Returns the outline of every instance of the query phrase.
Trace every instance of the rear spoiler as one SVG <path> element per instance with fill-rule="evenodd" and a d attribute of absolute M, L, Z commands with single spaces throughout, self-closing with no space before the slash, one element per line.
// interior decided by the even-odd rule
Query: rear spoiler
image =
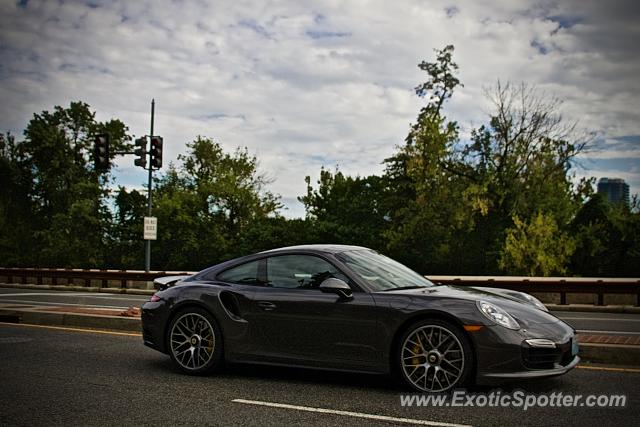
<path fill-rule="evenodd" d="M 176 276 L 169 276 L 159 277 L 153 280 L 153 284 L 154 288 L 158 291 L 164 290 L 174 285 L 178 282 L 186 278 L 190 277 L 190 275 L 178 275 Z"/>

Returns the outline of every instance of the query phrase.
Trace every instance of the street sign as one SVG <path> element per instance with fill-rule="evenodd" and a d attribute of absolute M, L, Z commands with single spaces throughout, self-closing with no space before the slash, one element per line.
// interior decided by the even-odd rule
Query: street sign
<path fill-rule="evenodd" d="M 157 240 L 157 217 L 144 217 L 144 240 Z"/>

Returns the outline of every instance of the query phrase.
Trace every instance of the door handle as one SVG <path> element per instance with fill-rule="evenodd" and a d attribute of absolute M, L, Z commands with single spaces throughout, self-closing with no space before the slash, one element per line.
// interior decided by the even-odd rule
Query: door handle
<path fill-rule="evenodd" d="M 266 311 L 271 311 L 275 309 L 276 307 L 276 305 L 270 302 L 266 301 L 259 301 L 258 304 L 259 307 Z"/>

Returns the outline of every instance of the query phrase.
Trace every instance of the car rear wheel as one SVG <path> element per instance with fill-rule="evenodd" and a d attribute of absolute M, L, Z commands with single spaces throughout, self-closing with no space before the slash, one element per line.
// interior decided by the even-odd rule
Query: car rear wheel
<path fill-rule="evenodd" d="M 222 341 L 219 326 L 211 314 L 203 309 L 194 307 L 183 310 L 175 315 L 168 330 L 167 342 L 169 343 L 170 356 L 174 363 L 185 373 L 196 375 L 208 374 L 221 366 L 223 359 Z"/>
<path fill-rule="evenodd" d="M 468 340 L 456 326 L 448 322 L 439 320 L 424 320 L 411 325 L 402 335 L 397 355 L 400 374 L 405 382 L 415 390 L 434 393 L 447 391 L 455 387 L 466 385 L 472 371 L 473 363 L 473 354 Z"/>

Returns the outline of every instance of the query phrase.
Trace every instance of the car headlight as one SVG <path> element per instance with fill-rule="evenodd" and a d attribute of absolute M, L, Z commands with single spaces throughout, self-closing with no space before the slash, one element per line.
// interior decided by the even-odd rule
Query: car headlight
<path fill-rule="evenodd" d="M 491 321 L 509 329 L 517 330 L 520 329 L 520 326 L 516 320 L 503 309 L 495 305 L 485 301 L 477 301 L 477 306 L 480 312 Z"/>
<path fill-rule="evenodd" d="M 533 305 L 537 308 L 543 311 L 548 312 L 547 308 L 540 300 L 533 296 L 525 293 L 523 293 L 523 295 L 527 300 L 527 301 Z"/>

